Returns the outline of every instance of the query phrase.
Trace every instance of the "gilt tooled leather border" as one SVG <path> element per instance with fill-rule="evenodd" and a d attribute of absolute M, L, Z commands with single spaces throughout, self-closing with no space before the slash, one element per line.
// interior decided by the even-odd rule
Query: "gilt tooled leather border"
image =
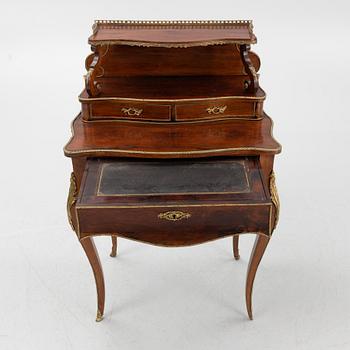
<path fill-rule="evenodd" d="M 244 190 L 240 191 L 216 192 L 170 192 L 162 193 L 164 192 L 154 193 L 148 193 L 126 194 L 106 194 L 100 191 L 102 178 L 103 177 L 103 173 L 106 167 L 112 163 L 104 163 L 99 166 L 99 170 L 98 177 L 96 192 L 95 193 L 97 197 L 124 197 L 147 196 L 151 196 L 174 195 L 200 195 L 223 194 L 227 194 L 248 193 L 251 189 L 251 185 L 249 180 L 247 168 L 244 160 L 235 162 L 242 164 L 246 183 L 245 186 L 246 186 Z"/>

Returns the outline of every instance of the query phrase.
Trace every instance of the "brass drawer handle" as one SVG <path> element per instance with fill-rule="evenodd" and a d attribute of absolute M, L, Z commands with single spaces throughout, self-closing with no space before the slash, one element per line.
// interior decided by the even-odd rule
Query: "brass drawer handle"
<path fill-rule="evenodd" d="M 131 116 L 140 116 L 143 111 L 143 109 L 139 109 L 131 107 L 127 108 L 122 108 L 122 112 L 126 115 Z"/>
<path fill-rule="evenodd" d="M 223 114 L 227 108 L 226 104 L 225 106 L 216 106 L 207 108 L 206 110 L 208 114 L 215 114 L 215 115 L 219 114 Z"/>
<path fill-rule="evenodd" d="M 170 211 L 166 212 L 158 214 L 158 218 L 167 220 L 172 221 L 176 221 L 184 219 L 187 219 L 191 217 L 191 214 L 189 213 L 184 212 L 180 211 Z"/>

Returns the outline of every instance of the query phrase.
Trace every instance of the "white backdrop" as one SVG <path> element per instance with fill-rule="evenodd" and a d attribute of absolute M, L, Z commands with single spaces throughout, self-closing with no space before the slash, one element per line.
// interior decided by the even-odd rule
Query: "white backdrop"
<path fill-rule="evenodd" d="M 95 349 L 319 349 L 350 349 L 350 318 L 349 159 L 349 60 L 349 1 L 206 1 L 59 1 L 13 1 L 2 2 L 0 15 L 1 43 L 0 68 L 1 141 L 0 262 L 0 349 Z M 70 160 L 64 157 L 62 148 L 70 136 L 70 122 L 80 109 L 77 97 L 83 87 L 84 59 L 90 51 L 87 41 L 94 19 L 253 19 L 258 42 L 252 49 L 261 57 L 261 84 L 267 93 L 265 109 L 275 121 L 274 135 L 283 146 L 283 153 L 276 158 L 275 166 L 282 207 L 280 222 L 260 267 L 255 284 L 254 303 L 255 321 L 247 321 L 244 300 L 244 278 L 252 242 L 248 235 L 241 238 L 241 260 L 235 263 L 231 256 L 231 239 L 225 239 L 194 247 L 165 249 L 120 239 L 118 259 L 109 258 L 110 241 L 107 237 L 97 239 L 106 279 L 106 315 L 103 323 L 95 324 L 95 287 L 90 267 L 75 236 L 67 224 L 65 204 L 71 167 Z"/>

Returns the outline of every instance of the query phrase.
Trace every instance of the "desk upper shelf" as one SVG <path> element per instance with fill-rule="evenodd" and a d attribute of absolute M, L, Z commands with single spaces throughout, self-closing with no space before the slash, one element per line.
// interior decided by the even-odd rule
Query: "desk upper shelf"
<path fill-rule="evenodd" d="M 90 45 L 98 45 L 109 44 L 139 46 L 154 47 L 168 47 L 173 48 L 227 44 L 252 44 L 256 43 L 256 38 L 252 31 L 253 26 L 251 20 L 233 20 L 211 21 L 124 21 L 102 20 L 96 20 L 93 26 L 93 34 L 89 39 Z"/>
<path fill-rule="evenodd" d="M 85 78 L 86 91 L 90 97 L 96 97 L 104 93 L 102 78 L 114 78 L 120 76 L 189 76 L 228 75 L 239 76 L 240 89 L 255 93 L 259 87 L 257 71 L 260 65 L 259 57 L 250 51 L 250 44 L 255 43 L 256 38 L 252 30 L 252 22 L 247 20 L 215 21 L 122 21 L 96 20 L 93 26 L 93 35 L 88 39 L 93 53 L 86 58 L 85 64 L 87 71 Z"/>

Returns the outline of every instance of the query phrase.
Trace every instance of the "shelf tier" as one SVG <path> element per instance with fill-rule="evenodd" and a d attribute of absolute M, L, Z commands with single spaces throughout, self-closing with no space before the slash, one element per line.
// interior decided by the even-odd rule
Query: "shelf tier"
<path fill-rule="evenodd" d="M 265 93 L 260 87 L 256 92 L 251 92 L 243 89 L 243 82 L 241 78 L 237 78 L 233 76 L 200 76 L 196 77 L 186 76 L 177 77 L 155 76 L 139 76 L 137 77 L 128 77 L 100 78 L 101 92 L 97 97 L 90 97 L 85 89 L 78 98 L 82 101 L 87 101 L 124 98 L 129 99 L 148 100 L 152 101 L 156 100 L 173 101 L 188 99 L 202 99 L 226 97 L 232 97 L 245 98 L 255 100 L 265 100 Z"/>
<path fill-rule="evenodd" d="M 272 137 L 272 120 L 266 115 L 260 120 L 230 120 L 172 123 L 163 123 L 128 121 L 92 121 L 84 122 L 80 113 L 73 123 L 72 128 L 73 136 L 64 149 L 65 155 L 69 157 L 123 157 L 178 158 L 204 157 L 226 155 L 245 155 L 276 154 L 281 152 L 281 145 Z"/>
<path fill-rule="evenodd" d="M 253 26 L 250 20 L 205 21 L 128 21 L 96 20 L 93 26 L 93 34 L 89 39 L 90 45 L 116 44 L 121 45 L 156 47 L 180 47 L 203 46 L 223 44 L 251 44 L 256 43 L 256 38 L 252 30 Z"/>

